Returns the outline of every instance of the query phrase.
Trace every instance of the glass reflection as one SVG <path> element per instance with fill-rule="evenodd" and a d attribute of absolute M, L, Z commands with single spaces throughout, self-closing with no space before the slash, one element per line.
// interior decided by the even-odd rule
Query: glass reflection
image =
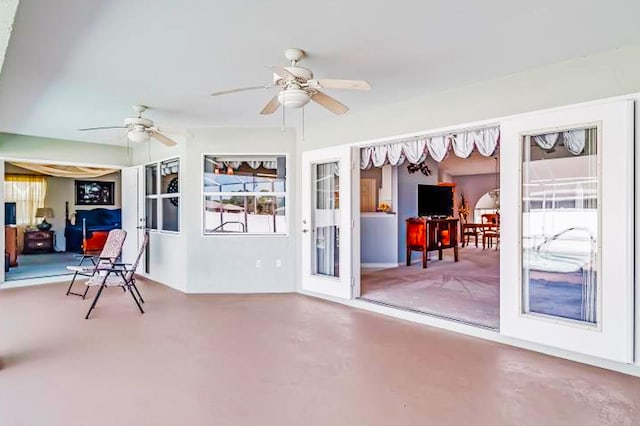
<path fill-rule="evenodd" d="M 524 136 L 522 245 L 523 249 L 523 312 L 541 314 L 595 324 L 597 320 L 598 220 L 597 128 L 587 128 L 535 135 Z"/>

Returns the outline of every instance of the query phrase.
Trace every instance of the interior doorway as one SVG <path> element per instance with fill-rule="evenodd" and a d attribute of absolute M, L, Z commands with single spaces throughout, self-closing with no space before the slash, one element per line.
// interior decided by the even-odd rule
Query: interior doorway
<path fill-rule="evenodd" d="M 476 148 L 464 158 L 450 152 L 438 161 L 433 155 L 423 155 L 394 161 L 387 149 L 387 158 L 377 164 L 361 164 L 360 177 L 360 299 L 366 301 L 400 309 L 436 316 L 490 329 L 500 329 L 500 184 L 499 153 L 496 139 L 494 149 L 480 153 Z M 496 137 L 496 132 L 486 137 Z"/>
<path fill-rule="evenodd" d="M 102 250 L 109 230 L 122 227 L 121 194 L 121 183 L 120 170 L 85 166 L 31 163 L 24 161 L 5 161 L 4 181 L 5 237 L 5 282 L 18 282 L 31 279 L 64 276 L 70 274 L 66 266 L 77 265 L 83 260 L 83 254 L 97 254 Z"/>

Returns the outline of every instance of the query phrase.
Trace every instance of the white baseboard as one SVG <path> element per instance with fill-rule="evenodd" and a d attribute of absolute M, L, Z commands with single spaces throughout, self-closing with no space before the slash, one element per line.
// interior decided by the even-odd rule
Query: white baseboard
<path fill-rule="evenodd" d="M 399 263 L 361 263 L 360 265 L 362 269 L 371 268 L 394 268 L 400 265 Z"/>
<path fill-rule="evenodd" d="M 65 282 L 69 282 L 74 274 L 69 274 L 65 275 L 53 276 L 37 278 L 33 278 L 14 280 L 10 280 L 0 283 L 0 289 L 4 289 L 25 287 L 32 286 L 49 284 L 53 284 Z"/>

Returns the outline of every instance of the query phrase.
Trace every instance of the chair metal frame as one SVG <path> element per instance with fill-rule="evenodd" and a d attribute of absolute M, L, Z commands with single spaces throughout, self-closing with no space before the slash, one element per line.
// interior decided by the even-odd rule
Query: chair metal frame
<path fill-rule="evenodd" d="M 144 311 L 141 305 L 145 303 L 136 284 L 135 273 L 138 267 L 140 261 L 149 243 L 149 234 L 145 233 L 143 241 L 136 258 L 133 264 L 117 262 L 114 262 L 111 268 L 99 270 L 103 275 L 93 276 L 86 284 L 87 288 L 93 285 L 100 285 L 95 297 L 84 319 L 88 319 L 91 313 L 95 307 L 105 287 L 122 287 L 124 292 L 129 291 L 142 315 Z M 98 284 L 97 277 L 103 278 Z M 113 273 L 113 280 L 108 280 Z"/>
<path fill-rule="evenodd" d="M 124 242 L 126 238 L 126 231 L 119 229 L 110 231 L 110 233 L 116 231 L 124 233 L 124 237 L 121 243 L 116 256 L 104 256 L 104 251 L 108 248 L 108 244 L 106 244 L 97 260 L 93 256 L 83 255 L 77 267 L 68 267 L 69 270 L 74 270 L 74 275 L 68 288 L 66 295 L 71 295 L 80 296 L 84 300 L 86 297 L 89 287 L 85 289 L 84 293 L 78 293 L 71 291 L 76 279 L 78 276 L 91 278 L 97 273 L 102 270 L 108 269 L 113 267 L 116 261 L 120 256 Z M 86 259 L 90 259 L 92 263 L 92 266 L 85 269 L 81 266 Z"/>

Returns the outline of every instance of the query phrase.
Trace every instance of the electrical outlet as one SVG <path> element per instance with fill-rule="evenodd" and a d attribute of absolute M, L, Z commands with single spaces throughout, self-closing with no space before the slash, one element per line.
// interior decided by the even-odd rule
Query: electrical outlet
<path fill-rule="evenodd" d="M 276 259 L 275 262 L 275 266 L 276 268 L 280 268 L 282 266 L 282 262 L 281 259 Z"/>

